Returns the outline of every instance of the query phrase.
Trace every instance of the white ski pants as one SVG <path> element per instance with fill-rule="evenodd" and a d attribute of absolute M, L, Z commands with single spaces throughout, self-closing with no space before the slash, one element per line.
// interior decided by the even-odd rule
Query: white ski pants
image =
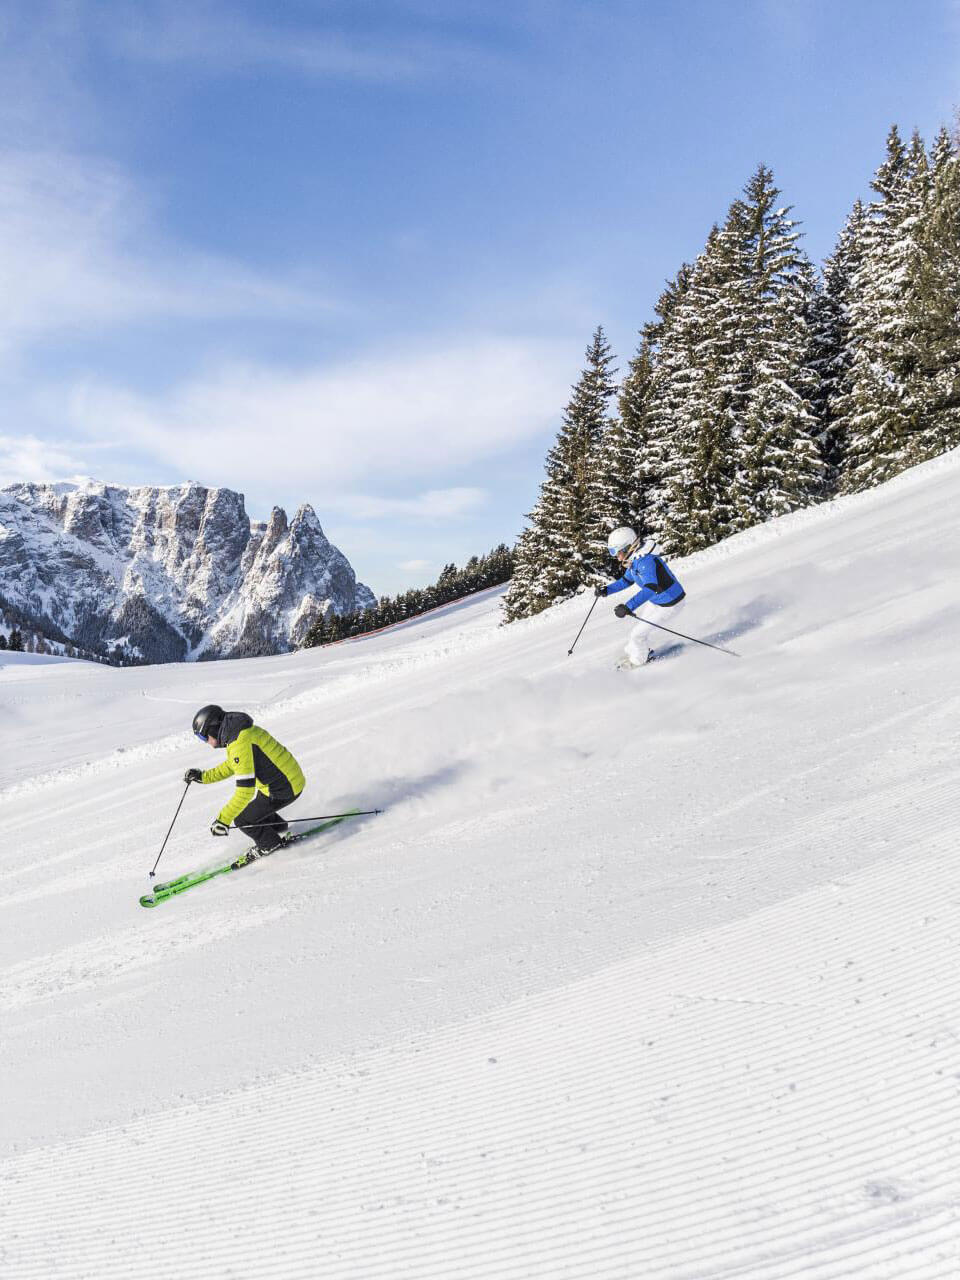
<path fill-rule="evenodd" d="M 673 644 L 680 644 L 681 640 L 642 622 L 637 622 L 632 630 L 625 647 L 625 655 L 635 665 L 642 665 L 646 660 L 649 651 L 666 648 Z M 650 601 L 645 602 L 637 611 L 637 618 L 649 618 L 651 622 L 677 630 L 679 625 L 675 620 L 681 616 L 686 602 L 685 599 L 670 607 L 659 606 Z"/>

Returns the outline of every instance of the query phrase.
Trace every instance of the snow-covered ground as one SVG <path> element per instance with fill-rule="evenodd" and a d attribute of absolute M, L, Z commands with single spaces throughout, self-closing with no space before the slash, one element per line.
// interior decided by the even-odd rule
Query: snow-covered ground
<path fill-rule="evenodd" d="M 778 521 L 676 565 L 689 592 L 683 627 L 742 652 L 740 661 L 696 647 L 630 675 L 612 669 L 630 627 L 599 607 L 572 658 L 566 655 L 588 601 L 500 629 L 497 593 L 397 630 L 331 649 L 242 662 L 130 669 L 4 658 L 0 674 L 2 841 L 0 848 L 0 1273 L 5 1277 L 639 1278 L 643 1280 L 951 1277 L 960 1275 L 960 722 L 959 457 L 951 454 L 869 494 Z M 183 789 L 183 769 L 215 760 L 188 732 L 193 710 L 210 700 L 250 711 L 298 754 L 309 777 L 301 814 L 380 805 L 387 810 L 146 911 L 136 901 Z M 216 860 L 224 847 L 206 832 L 227 790 L 192 788 L 160 866 L 169 876 Z"/>

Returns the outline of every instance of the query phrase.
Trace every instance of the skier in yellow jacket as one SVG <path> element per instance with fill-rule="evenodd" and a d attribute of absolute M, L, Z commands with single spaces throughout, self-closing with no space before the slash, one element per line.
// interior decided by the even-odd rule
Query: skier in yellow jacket
<path fill-rule="evenodd" d="M 199 710 L 193 720 L 193 730 L 196 736 L 213 748 L 226 749 L 225 761 L 209 770 L 189 769 L 183 777 L 186 782 L 213 783 L 235 776 L 235 791 L 211 825 L 211 833 L 216 836 L 227 836 L 231 822 L 254 841 L 260 854 L 269 854 L 282 844 L 288 824 L 277 815 L 279 810 L 293 802 L 301 793 L 305 784 L 304 774 L 292 754 L 244 712 L 226 712 L 218 706 L 210 705 Z"/>

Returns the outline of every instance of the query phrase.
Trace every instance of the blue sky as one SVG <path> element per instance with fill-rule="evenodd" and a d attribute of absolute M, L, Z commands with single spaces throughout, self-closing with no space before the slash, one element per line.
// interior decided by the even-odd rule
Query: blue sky
<path fill-rule="evenodd" d="M 695 253 L 760 160 L 768 164 L 805 228 L 807 251 L 821 261 L 855 198 L 866 195 L 891 122 L 930 138 L 960 104 L 960 4 L 955 0 L 593 0 L 349 0 L 114 3 L 110 0 L 3 0 L 0 16 L 0 484 L 84 475 L 126 483 L 172 484 L 189 479 L 241 489 L 254 518 L 306 501 L 377 593 L 432 580 L 441 566 L 515 537 L 536 494 L 544 458 L 594 326 L 603 324 L 624 366 L 665 279 Z"/>

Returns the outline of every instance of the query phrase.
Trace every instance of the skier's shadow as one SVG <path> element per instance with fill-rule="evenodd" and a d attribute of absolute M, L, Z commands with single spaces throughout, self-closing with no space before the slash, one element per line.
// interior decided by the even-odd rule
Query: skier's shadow
<path fill-rule="evenodd" d="M 674 657 L 683 652 L 687 645 L 683 642 L 680 641 L 654 648 L 654 655 L 650 662 L 659 662 Z"/>
<path fill-rule="evenodd" d="M 762 626 L 766 619 L 780 611 L 783 602 L 778 598 L 770 596 L 761 596 L 742 605 L 729 624 L 701 638 L 709 643 L 724 646 L 729 642 Z M 692 647 L 689 641 L 675 641 L 656 646 L 657 637 L 655 632 L 650 635 L 650 643 L 655 649 L 655 660 L 657 661 L 676 656 L 685 649 Z"/>
<path fill-rule="evenodd" d="M 330 829 L 326 834 L 327 844 L 338 843 L 360 828 L 375 822 L 394 805 L 425 796 L 453 782 L 464 772 L 465 766 L 461 763 L 453 763 L 416 778 L 399 777 L 384 779 L 378 786 L 376 793 L 364 791 L 352 792 L 349 798 L 331 803 L 329 812 L 343 812 L 349 808 L 364 810 L 381 810 L 380 814 L 370 813 L 350 820 Z M 291 813 L 288 819 L 296 820 L 297 814 Z"/>
<path fill-rule="evenodd" d="M 395 804 L 423 797 L 457 780 L 467 768 L 463 762 L 452 762 L 419 777 L 397 777 L 384 779 L 378 793 L 382 799 L 379 807 L 383 808 L 391 803 Z"/>
<path fill-rule="evenodd" d="M 736 639 L 762 626 L 766 620 L 781 610 L 783 606 L 783 601 L 770 595 L 757 597 L 741 606 L 729 624 L 705 637 L 711 643 L 722 644 Z"/>

